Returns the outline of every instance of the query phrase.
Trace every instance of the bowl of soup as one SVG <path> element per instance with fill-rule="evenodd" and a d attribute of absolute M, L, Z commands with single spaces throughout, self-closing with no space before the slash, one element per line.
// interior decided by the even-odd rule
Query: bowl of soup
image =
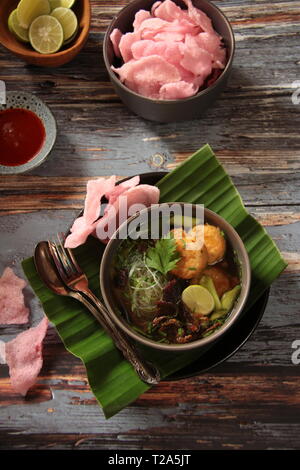
<path fill-rule="evenodd" d="M 248 254 L 240 237 L 233 227 L 219 215 L 199 205 L 179 203 L 168 203 L 155 205 L 141 211 L 130 218 L 120 226 L 106 246 L 100 268 L 100 284 L 104 302 L 117 326 L 139 343 L 156 349 L 173 351 L 188 350 L 209 345 L 225 334 L 237 320 L 242 312 L 248 297 L 251 279 L 251 272 Z"/>

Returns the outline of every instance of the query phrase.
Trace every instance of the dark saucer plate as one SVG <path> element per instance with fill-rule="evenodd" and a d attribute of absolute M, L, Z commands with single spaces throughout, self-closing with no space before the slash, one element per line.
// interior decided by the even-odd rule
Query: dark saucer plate
<path fill-rule="evenodd" d="M 262 294 L 262 295 L 246 313 L 241 315 L 240 319 L 230 328 L 226 335 L 213 344 L 209 349 L 204 351 L 196 360 L 187 366 L 181 369 L 164 380 L 171 381 L 193 377 L 205 372 L 227 360 L 243 346 L 257 327 L 264 313 L 268 301 L 270 288 Z M 140 184 L 146 184 L 155 185 L 161 178 L 167 174 L 167 171 L 161 172 L 151 172 L 140 175 Z M 121 180 L 124 181 L 131 177 Z"/>

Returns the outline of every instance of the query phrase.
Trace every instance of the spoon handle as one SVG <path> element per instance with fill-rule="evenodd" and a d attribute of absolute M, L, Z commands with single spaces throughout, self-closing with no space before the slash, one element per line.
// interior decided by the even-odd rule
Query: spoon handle
<path fill-rule="evenodd" d="M 139 354 L 134 345 L 130 342 L 125 334 L 119 330 L 111 319 L 108 313 L 99 300 L 91 291 L 86 290 L 83 292 L 70 291 L 70 295 L 83 303 L 112 338 L 117 348 L 122 352 L 124 356 L 132 365 L 141 379 L 149 385 L 154 385 L 160 382 L 160 375 L 158 370 L 153 366 L 142 359 Z"/>

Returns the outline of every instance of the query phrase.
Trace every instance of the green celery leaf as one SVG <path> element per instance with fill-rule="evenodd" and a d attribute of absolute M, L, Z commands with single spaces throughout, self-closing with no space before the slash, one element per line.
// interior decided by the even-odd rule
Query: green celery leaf
<path fill-rule="evenodd" d="M 176 267 L 177 263 L 180 258 L 180 256 L 176 249 L 176 241 L 172 238 L 163 238 L 155 242 L 155 247 L 151 247 L 147 250 L 146 259 L 146 263 L 149 267 L 154 269 L 162 273 L 162 274 L 166 274 Z"/>

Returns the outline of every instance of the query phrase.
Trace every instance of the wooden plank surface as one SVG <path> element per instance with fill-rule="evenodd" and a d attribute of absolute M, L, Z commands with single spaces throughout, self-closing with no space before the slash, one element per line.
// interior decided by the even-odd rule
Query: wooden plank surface
<path fill-rule="evenodd" d="M 289 265 L 285 272 L 273 285 L 266 311 L 256 331 L 241 349 L 225 363 L 204 374 L 180 381 L 162 383 L 143 395 L 133 405 L 110 420 L 105 420 L 88 386 L 84 368 L 80 361 L 66 352 L 53 328 L 48 331 L 44 348 L 44 365 L 37 384 L 25 400 L 14 393 L 9 385 L 7 366 L 0 366 L 0 448 L 19 449 L 219 449 L 300 448 L 300 409 L 299 366 L 292 362 L 293 342 L 300 339 L 300 177 L 300 138 L 299 129 L 300 105 L 292 104 L 292 95 L 300 78 L 300 1 L 229 0 L 216 2 L 232 22 L 237 44 L 233 73 L 227 88 L 214 106 L 200 119 L 192 122 L 161 124 L 144 121 L 126 109 L 115 94 L 106 74 L 101 50 L 105 31 L 112 18 L 127 1 L 92 0 L 92 22 L 90 35 L 85 48 L 73 62 L 55 70 L 27 66 L 0 46 L 0 79 L 5 80 L 8 90 L 24 90 L 38 94 L 51 108 L 58 124 L 58 138 L 50 157 L 43 165 L 26 175 L 0 177 L 0 272 L 9 264 L 21 275 L 20 260 L 31 255 L 36 243 L 67 227 L 82 207 L 86 181 L 91 177 L 115 175 L 122 176 L 163 169 L 171 169 L 206 142 L 210 143 L 239 190 L 248 209 L 266 228 L 278 245 Z M 31 324 L 37 324 L 42 314 L 38 303 L 27 287 L 25 300 L 31 309 Z M 0 338 L 6 341 L 22 330 L 22 326 L 0 328 Z M 155 153 L 162 154 L 162 166 L 156 167 Z"/>

